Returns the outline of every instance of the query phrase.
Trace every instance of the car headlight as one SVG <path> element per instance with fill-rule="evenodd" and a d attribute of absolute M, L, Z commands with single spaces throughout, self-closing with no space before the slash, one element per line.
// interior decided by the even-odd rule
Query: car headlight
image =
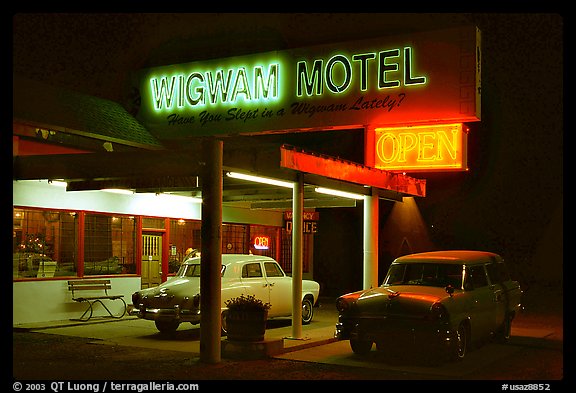
<path fill-rule="evenodd" d="M 351 304 L 352 303 L 344 298 L 338 298 L 336 301 L 336 309 L 340 312 L 344 312 L 346 311 L 350 308 Z"/>
<path fill-rule="evenodd" d="M 140 296 L 139 292 L 136 292 L 132 294 L 132 303 L 134 306 L 138 306 L 140 302 Z"/>
<path fill-rule="evenodd" d="M 445 307 L 445 306 L 440 303 L 437 302 L 432 305 L 430 309 L 431 317 L 432 320 L 448 320 L 448 313 Z"/>

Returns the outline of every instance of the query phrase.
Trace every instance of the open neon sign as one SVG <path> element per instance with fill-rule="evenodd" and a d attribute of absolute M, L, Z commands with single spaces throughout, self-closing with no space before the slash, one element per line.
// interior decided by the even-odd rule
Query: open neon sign
<path fill-rule="evenodd" d="M 260 250 L 268 250 L 270 247 L 270 237 L 268 236 L 255 236 L 253 240 L 253 245 L 255 249 Z"/>
<path fill-rule="evenodd" d="M 393 171 L 432 171 L 467 170 L 467 128 L 461 123 L 456 124 L 385 128 L 375 128 L 375 168 Z"/>

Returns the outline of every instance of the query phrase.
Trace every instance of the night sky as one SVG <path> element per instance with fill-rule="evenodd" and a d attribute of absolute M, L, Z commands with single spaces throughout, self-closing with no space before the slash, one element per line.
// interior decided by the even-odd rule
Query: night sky
<path fill-rule="evenodd" d="M 419 174 L 414 176 L 428 179 L 427 196 L 417 201 L 433 241 L 438 248 L 471 248 L 498 252 L 510 262 L 513 271 L 527 284 L 540 279 L 554 283 L 562 279 L 563 155 L 563 16 L 556 14 L 337 14 L 16 14 L 13 19 L 13 71 L 22 76 L 116 101 L 129 108 L 133 97 L 130 82 L 131 73 L 141 68 L 200 60 L 413 32 L 469 24 L 477 25 L 482 32 L 482 121 L 470 124 L 468 160 L 470 171 L 461 173 Z M 341 151 L 343 157 L 358 157 L 358 151 Z M 310 138 L 310 143 L 320 149 L 322 144 Z M 333 154 L 334 146 L 327 142 L 326 150 Z M 355 133 L 345 137 L 354 141 Z"/>

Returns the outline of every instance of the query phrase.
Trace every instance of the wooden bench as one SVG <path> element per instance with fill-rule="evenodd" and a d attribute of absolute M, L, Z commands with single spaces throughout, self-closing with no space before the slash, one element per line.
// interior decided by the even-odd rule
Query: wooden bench
<path fill-rule="evenodd" d="M 100 280 L 72 280 L 68 281 L 68 290 L 72 292 L 72 299 L 77 302 L 88 302 L 88 307 L 81 317 L 73 320 L 86 321 L 90 320 L 93 315 L 94 303 L 100 303 L 112 318 L 122 318 L 126 312 L 126 303 L 123 299 L 124 295 L 109 295 L 107 291 L 111 289 L 111 281 L 99 279 Z M 102 300 L 121 300 L 123 304 L 123 310 L 121 315 L 114 315 L 103 302 Z M 76 293 L 80 291 L 92 291 L 88 296 L 81 296 Z M 99 292 L 99 294 L 93 294 Z"/>

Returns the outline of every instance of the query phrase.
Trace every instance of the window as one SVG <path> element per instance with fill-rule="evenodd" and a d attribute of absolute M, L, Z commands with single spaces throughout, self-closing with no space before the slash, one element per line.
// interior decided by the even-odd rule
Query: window
<path fill-rule="evenodd" d="M 242 267 L 242 278 L 253 278 L 262 277 L 262 272 L 260 263 L 248 263 Z"/>
<path fill-rule="evenodd" d="M 248 226 L 239 224 L 222 224 L 222 254 L 228 254 L 232 253 L 247 254 L 248 252 L 248 246 L 249 242 L 248 235 Z"/>
<path fill-rule="evenodd" d="M 276 263 L 272 262 L 265 262 L 265 264 L 264 264 L 267 277 L 282 277 L 284 276 L 280 268 Z"/>
<path fill-rule="evenodd" d="M 70 211 L 31 209 L 21 208 L 13 208 L 13 278 L 45 278 L 61 276 L 75 276 L 77 271 L 77 213 Z"/>
<path fill-rule="evenodd" d="M 169 273 L 173 273 L 177 272 L 185 258 L 190 254 L 199 252 L 201 245 L 201 222 L 199 221 L 179 219 L 170 219 L 169 244 Z"/>
<path fill-rule="evenodd" d="M 284 271 L 288 274 L 292 272 L 292 234 L 288 232 L 285 228 L 281 228 L 281 247 L 280 258 L 278 261 Z M 308 273 L 310 270 L 310 263 L 313 259 L 313 244 L 314 234 L 305 233 L 302 238 L 303 242 L 303 272 Z"/>
<path fill-rule="evenodd" d="M 269 238 L 268 247 L 265 249 L 257 249 L 252 243 L 250 246 L 250 251 L 255 255 L 261 255 L 276 258 L 279 245 L 277 241 L 280 229 L 282 228 L 270 226 L 250 225 L 250 235 L 253 241 L 257 236 L 263 236 Z"/>
<path fill-rule="evenodd" d="M 462 277 L 463 265 L 459 264 L 412 263 L 408 264 L 392 264 L 384 281 L 383 285 L 422 285 L 429 286 L 444 287 L 451 284 L 455 289 L 461 289 L 462 285 Z"/>
<path fill-rule="evenodd" d="M 94 214 L 93 213 L 85 215 L 84 248 L 84 275 L 105 275 L 127 273 L 136 273 L 135 254 L 135 247 L 136 225 L 134 217 L 130 216 L 113 216 L 101 214 Z"/>
<path fill-rule="evenodd" d="M 466 268 L 467 274 L 467 283 L 471 283 L 473 286 L 473 288 L 480 288 L 488 285 L 487 279 L 484 267 L 484 265 L 476 265 L 474 266 L 470 266 Z"/>
<path fill-rule="evenodd" d="M 142 227 L 148 229 L 164 229 L 165 227 L 165 221 L 163 218 L 143 217 L 142 220 Z"/>
<path fill-rule="evenodd" d="M 491 283 L 496 283 L 503 282 L 511 280 L 510 276 L 506 267 L 504 263 L 491 263 L 486 265 L 487 272 L 490 279 Z"/>

